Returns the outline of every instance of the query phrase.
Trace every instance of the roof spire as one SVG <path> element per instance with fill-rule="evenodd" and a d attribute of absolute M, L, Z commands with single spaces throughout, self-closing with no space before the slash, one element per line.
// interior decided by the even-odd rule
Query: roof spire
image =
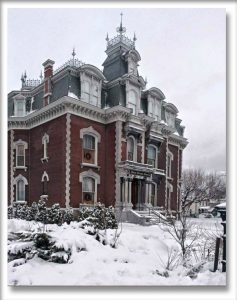
<path fill-rule="evenodd" d="M 107 35 L 105 40 L 108 42 L 109 40 L 108 32 L 107 31 Z"/>
<path fill-rule="evenodd" d="M 75 58 L 76 52 L 75 51 L 75 47 L 73 47 L 73 53 L 72 51 L 73 61 L 73 67 L 74 65 Z"/>
<path fill-rule="evenodd" d="M 117 27 L 117 32 L 121 35 L 126 32 L 126 28 L 122 26 L 122 19 L 123 13 L 122 12 L 120 13 L 121 17 L 120 25 L 121 26 Z"/>
<path fill-rule="evenodd" d="M 42 71 L 41 69 L 40 76 L 39 76 L 42 83 L 43 80 L 43 76 Z"/>

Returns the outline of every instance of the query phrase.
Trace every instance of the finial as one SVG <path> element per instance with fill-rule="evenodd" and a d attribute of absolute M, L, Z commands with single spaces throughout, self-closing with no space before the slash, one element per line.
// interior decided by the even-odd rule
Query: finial
<path fill-rule="evenodd" d="M 73 60 L 76 54 L 75 51 L 75 47 L 73 47 L 73 53 L 72 51 Z"/>
<path fill-rule="evenodd" d="M 136 39 L 137 40 L 135 32 L 134 31 L 134 35 L 133 40 L 135 44 Z"/>
<path fill-rule="evenodd" d="M 43 77 L 42 70 L 41 70 L 40 74 L 39 78 L 40 77 L 42 83 Z"/>
<path fill-rule="evenodd" d="M 108 32 L 105 40 L 106 40 L 108 43 L 109 39 Z"/>
<path fill-rule="evenodd" d="M 24 76 L 22 72 L 21 80 L 23 83 L 24 80 Z"/>
<path fill-rule="evenodd" d="M 116 29 L 119 34 L 121 35 L 126 32 L 126 28 L 122 26 L 122 18 L 123 14 L 121 11 L 120 16 L 121 14 L 121 19 L 120 26 L 116 28 L 118 29 Z"/>
<path fill-rule="evenodd" d="M 25 71 L 24 75 L 24 79 L 26 79 L 27 78 L 26 71 Z"/>

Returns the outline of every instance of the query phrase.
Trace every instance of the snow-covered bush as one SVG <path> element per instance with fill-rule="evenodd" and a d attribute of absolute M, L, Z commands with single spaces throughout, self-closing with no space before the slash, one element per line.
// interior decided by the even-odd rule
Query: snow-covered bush
<path fill-rule="evenodd" d="M 61 225 L 63 221 L 63 217 L 62 212 L 60 208 L 60 206 L 57 202 L 56 204 L 53 204 L 51 209 L 48 210 L 47 219 L 47 223 L 52 224 L 54 224 Z"/>
<path fill-rule="evenodd" d="M 34 243 L 36 247 L 37 248 L 46 249 L 50 246 L 50 242 L 49 237 L 46 233 L 39 233 L 34 236 Z"/>
<path fill-rule="evenodd" d="M 38 205 L 38 210 L 36 214 L 35 220 L 39 222 L 42 222 L 43 224 L 47 224 L 48 220 L 47 218 L 48 216 L 47 211 L 46 204 L 44 200 L 39 200 Z"/>
<path fill-rule="evenodd" d="M 12 219 L 13 217 L 13 208 L 14 207 L 10 206 L 8 208 L 8 219 Z"/>
<path fill-rule="evenodd" d="M 78 218 L 78 222 L 80 222 L 86 219 L 90 216 L 91 216 L 91 214 L 93 210 L 86 207 L 84 207 L 80 209 Z"/>
<path fill-rule="evenodd" d="M 100 229 L 101 230 L 111 228 L 109 229 L 113 229 L 117 228 L 117 222 L 115 216 L 113 212 L 112 207 L 106 208 L 100 205 L 97 205 L 93 210 L 87 219 L 96 229 Z"/>
<path fill-rule="evenodd" d="M 28 212 L 26 218 L 27 221 L 31 221 L 36 219 L 36 216 L 38 212 L 38 206 L 36 202 L 33 202 L 31 206 L 32 207 L 28 207 Z"/>
<path fill-rule="evenodd" d="M 63 217 L 63 221 L 67 223 L 68 224 L 70 224 L 70 222 L 74 221 L 73 209 L 71 208 L 67 208 L 64 212 Z"/>
<path fill-rule="evenodd" d="M 13 218 L 20 219 L 21 217 L 21 205 L 16 203 L 14 203 L 13 206 Z"/>

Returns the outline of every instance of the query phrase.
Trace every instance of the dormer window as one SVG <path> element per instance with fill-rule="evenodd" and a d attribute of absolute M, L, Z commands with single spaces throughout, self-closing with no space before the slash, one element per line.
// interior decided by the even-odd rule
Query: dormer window
<path fill-rule="evenodd" d="M 22 95 L 18 95 L 14 97 L 14 116 L 19 117 L 24 117 L 26 114 L 26 104 L 25 97 Z"/>
<path fill-rule="evenodd" d="M 81 100 L 95 106 L 101 107 L 101 98 L 102 80 L 106 80 L 103 74 L 100 70 L 93 66 L 89 65 L 84 65 L 80 68 L 83 70 L 80 74 L 81 84 Z"/>
<path fill-rule="evenodd" d="M 134 114 L 136 114 L 137 102 L 137 96 L 135 91 L 131 90 L 128 94 L 127 104 L 128 105 L 126 106 L 132 110 L 132 114 L 136 115 Z"/>
<path fill-rule="evenodd" d="M 168 125 L 169 126 L 173 128 L 175 127 L 175 115 L 170 112 L 166 111 L 166 122 Z"/>
<path fill-rule="evenodd" d="M 161 118 L 161 105 L 159 101 L 153 98 L 149 98 L 148 101 L 148 115 L 153 118 L 157 121 L 159 121 Z"/>

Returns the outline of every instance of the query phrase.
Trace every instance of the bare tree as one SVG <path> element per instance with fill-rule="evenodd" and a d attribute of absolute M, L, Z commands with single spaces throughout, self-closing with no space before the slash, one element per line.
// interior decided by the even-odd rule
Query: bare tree
<path fill-rule="evenodd" d="M 219 175 L 215 174 L 206 174 L 201 170 L 187 170 L 183 172 L 183 176 L 181 189 L 181 193 L 180 206 L 176 212 L 177 221 L 175 218 L 171 218 L 170 221 L 164 228 L 174 239 L 180 246 L 183 258 L 183 263 L 186 263 L 187 256 L 191 253 L 196 240 L 200 237 L 202 233 L 202 229 L 195 224 L 188 218 L 191 205 L 195 202 L 207 201 L 211 199 L 219 199 L 225 197 L 226 188 L 225 187 L 225 183 Z"/>
<path fill-rule="evenodd" d="M 226 193 L 226 186 L 225 182 L 220 175 L 216 173 L 206 174 L 201 170 L 190 169 L 184 171 L 182 177 L 181 195 L 180 204 L 180 212 L 178 213 L 187 214 L 190 207 L 194 202 L 198 203 L 205 202 L 211 200 L 224 198 Z"/>

